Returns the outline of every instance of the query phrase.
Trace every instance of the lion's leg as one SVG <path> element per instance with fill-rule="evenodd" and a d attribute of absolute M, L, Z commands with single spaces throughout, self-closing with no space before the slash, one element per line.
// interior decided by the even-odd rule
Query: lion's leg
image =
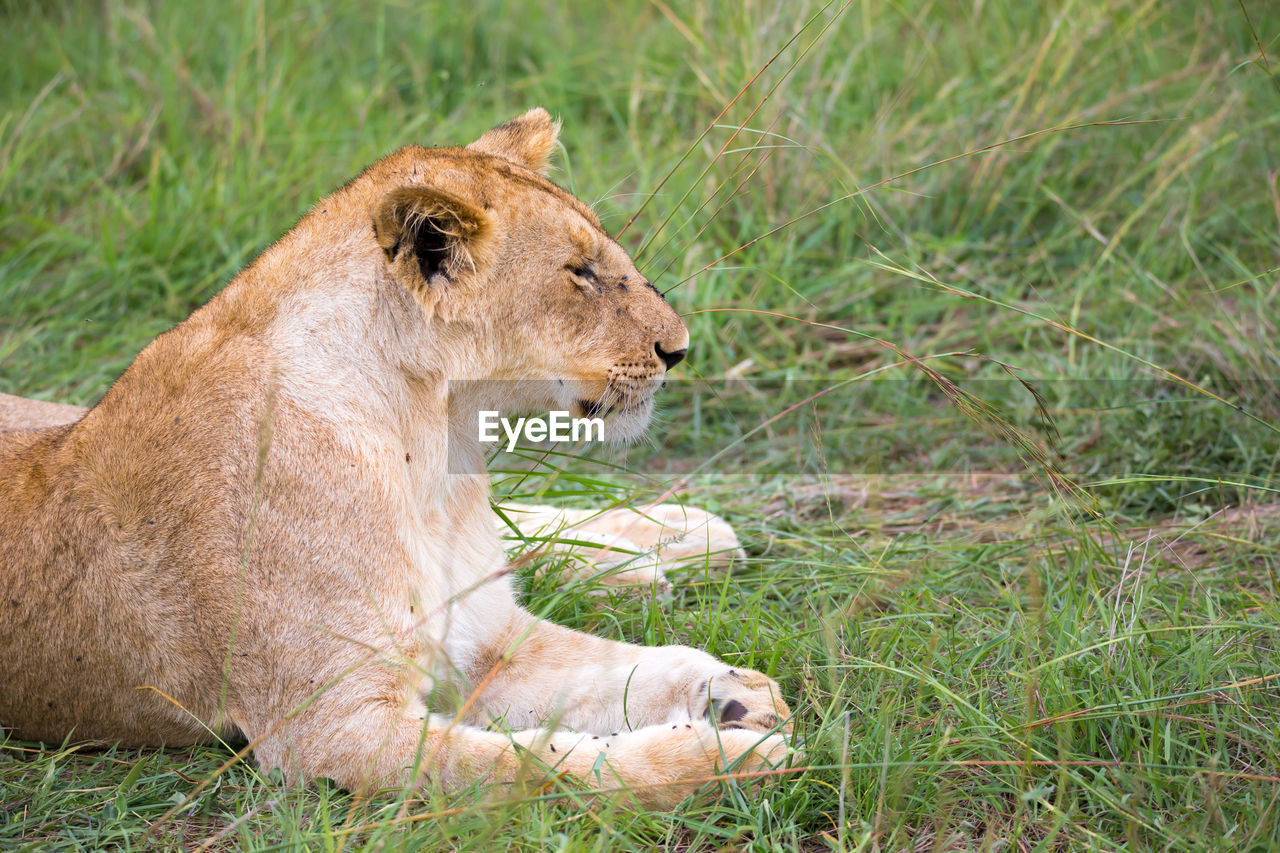
<path fill-rule="evenodd" d="M 666 571 L 683 565 L 707 564 L 720 569 L 746 557 L 731 526 L 720 517 L 700 509 L 674 503 L 639 508 L 621 507 L 604 510 L 580 510 L 528 504 L 502 504 L 503 514 L 516 526 L 522 538 L 545 541 L 553 551 L 567 555 L 580 566 L 580 576 L 599 575 L 603 582 L 613 585 L 666 585 Z M 509 539 L 516 538 L 508 523 L 499 517 L 498 526 Z"/>
<path fill-rule="evenodd" d="M 414 784 L 437 785 L 452 793 L 476 784 L 510 786 L 525 783 L 539 784 L 552 776 L 568 776 L 583 787 L 610 790 L 623 788 L 644 807 L 668 808 L 696 790 L 712 776 L 741 759 L 740 770 L 753 770 L 786 754 L 783 739 L 740 730 L 719 732 L 702 721 L 676 726 L 656 726 L 605 738 L 564 731 L 529 730 L 505 734 L 456 723 L 448 718 L 426 714 L 420 702 L 394 702 L 371 691 L 358 700 L 345 680 L 277 729 L 271 729 L 257 742 L 256 755 L 264 769 L 279 768 L 292 780 L 329 777 L 348 789 L 365 791 Z"/>
<path fill-rule="evenodd" d="M 775 682 L 761 673 L 727 665 L 706 653 L 684 646 L 644 647 L 598 638 L 541 620 L 522 612 L 501 643 L 488 649 L 481 659 L 494 662 L 488 672 L 473 673 L 473 683 L 479 685 L 470 719 L 477 721 L 502 720 L 511 728 L 552 724 L 597 734 L 635 730 L 654 725 L 680 725 L 701 719 L 724 728 L 773 732 L 785 723 L 790 713 Z"/>

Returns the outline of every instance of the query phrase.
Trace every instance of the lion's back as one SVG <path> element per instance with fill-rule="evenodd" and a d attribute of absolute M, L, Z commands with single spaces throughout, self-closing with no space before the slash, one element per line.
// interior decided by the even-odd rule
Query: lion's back
<path fill-rule="evenodd" d="M 0 433 L 18 430 L 28 430 L 70 424 L 80 419 L 88 410 L 82 407 L 36 400 L 0 393 Z"/>

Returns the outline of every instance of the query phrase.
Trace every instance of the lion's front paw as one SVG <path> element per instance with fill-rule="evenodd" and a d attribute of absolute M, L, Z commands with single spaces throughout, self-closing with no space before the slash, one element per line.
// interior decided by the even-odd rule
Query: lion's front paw
<path fill-rule="evenodd" d="M 714 674 L 699 685 L 691 698 L 693 716 L 700 715 L 722 729 L 744 729 L 763 732 L 778 730 L 781 725 L 784 733 L 790 734 L 790 709 L 783 700 L 778 685 L 772 679 L 754 670 L 733 668 Z"/>
<path fill-rule="evenodd" d="M 745 560 L 746 555 L 732 526 L 722 518 L 710 512 L 680 504 L 670 503 L 653 507 L 642 512 L 627 510 L 615 510 L 605 514 L 616 527 L 621 535 L 644 548 L 655 550 L 663 568 L 674 568 L 686 563 L 707 561 L 712 567 L 727 567 L 735 561 Z"/>
<path fill-rule="evenodd" d="M 577 523 L 569 530 L 595 536 L 605 547 L 585 555 L 590 562 L 602 568 L 617 568 L 613 583 L 632 583 L 635 579 L 647 584 L 656 579 L 660 587 L 666 585 L 666 574 L 674 569 L 707 564 L 713 568 L 727 568 L 736 560 L 745 560 L 745 554 L 733 529 L 724 519 L 706 511 L 678 504 L 663 504 L 643 510 L 617 508 Z"/>
<path fill-rule="evenodd" d="M 669 808 L 726 772 L 747 775 L 765 772 L 784 764 L 790 751 L 785 737 L 776 734 L 765 735 L 743 730 L 718 730 L 701 720 L 684 724 L 653 726 L 617 738 L 607 751 L 610 764 L 636 799 L 649 807 Z"/>
<path fill-rule="evenodd" d="M 504 514 L 514 522 L 525 537 L 549 538 L 552 550 L 568 554 L 596 570 L 611 570 L 600 576 L 602 581 L 611 585 L 667 586 L 666 572 L 680 567 L 704 564 L 716 568 L 726 568 L 736 560 L 745 559 L 745 553 L 731 525 L 717 515 L 685 505 L 670 503 L 643 509 L 622 507 L 603 511 L 562 509 L 533 505 L 511 504 L 503 505 Z"/>

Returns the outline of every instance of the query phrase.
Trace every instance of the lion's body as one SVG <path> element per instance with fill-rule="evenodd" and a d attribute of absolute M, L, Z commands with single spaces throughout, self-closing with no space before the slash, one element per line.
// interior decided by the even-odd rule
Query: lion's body
<path fill-rule="evenodd" d="M 185 744 L 238 730 L 253 742 L 259 762 L 297 777 L 329 776 L 350 787 L 407 782 L 416 766 L 452 787 L 486 777 L 510 782 L 518 769 L 508 736 L 428 716 L 422 695 L 447 683 L 461 690 L 463 723 L 499 718 L 515 729 L 557 721 L 580 732 L 604 735 L 633 727 L 609 745 L 617 778 L 634 785 L 697 778 L 718 766 L 701 710 L 737 704 L 728 722 L 768 729 L 784 711 L 771 682 L 751 672 L 732 673 L 703 653 L 683 648 L 647 649 L 601 640 L 533 619 L 514 599 L 492 515 L 482 446 L 449 426 L 450 405 L 563 406 L 618 402 L 617 429 L 633 436 L 648 418 L 649 395 L 688 340 L 682 325 L 582 204 L 537 174 L 556 129 L 537 111 L 488 133 L 468 149 L 405 149 L 388 157 L 324 200 L 211 301 L 147 347 L 91 411 L 0 397 L 0 717 L 20 738 L 59 741 L 66 737 L 138 744 Z M 529 730 L 513 737 L 585 776 L 599 749 L 574 748 L 584 736 Z M 548 379 L 576 397 L 487 401 L 486 380 Z M 730 756 L 747 752 L 760 736 L 733 725 L 719 733 Z M 687 783 L 640 798 L 664 804 L 687 792 Z M 460 402 L 457 380 L 479 380 Z M 689 724 L 657 745 L 670 724 Z"/>

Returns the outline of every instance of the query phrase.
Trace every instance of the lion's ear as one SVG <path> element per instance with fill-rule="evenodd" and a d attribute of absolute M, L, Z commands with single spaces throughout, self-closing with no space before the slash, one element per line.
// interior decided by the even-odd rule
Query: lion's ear
<path fill-rule="evenodd" d="M 421 290 L 436 284 L 445 284 L 473 271 L 479 266 L 492 231 L 490 220 L 483 210 L 449 193 L 430 187 L 402 187 L 388 193 L 380 202 L 373 221 L 375 236 L 395 277 L 411 290 Z"/>
<path fill-rule="evenodd" d="M 560 126 L 559 121 L 553 121 L 545 109 L 537 107 L 522 115 L 492 129 L 466 147 L 471 150 L 507 159 L 541 173 L 546 173 L 548 159 L 558 137 Z"/>

